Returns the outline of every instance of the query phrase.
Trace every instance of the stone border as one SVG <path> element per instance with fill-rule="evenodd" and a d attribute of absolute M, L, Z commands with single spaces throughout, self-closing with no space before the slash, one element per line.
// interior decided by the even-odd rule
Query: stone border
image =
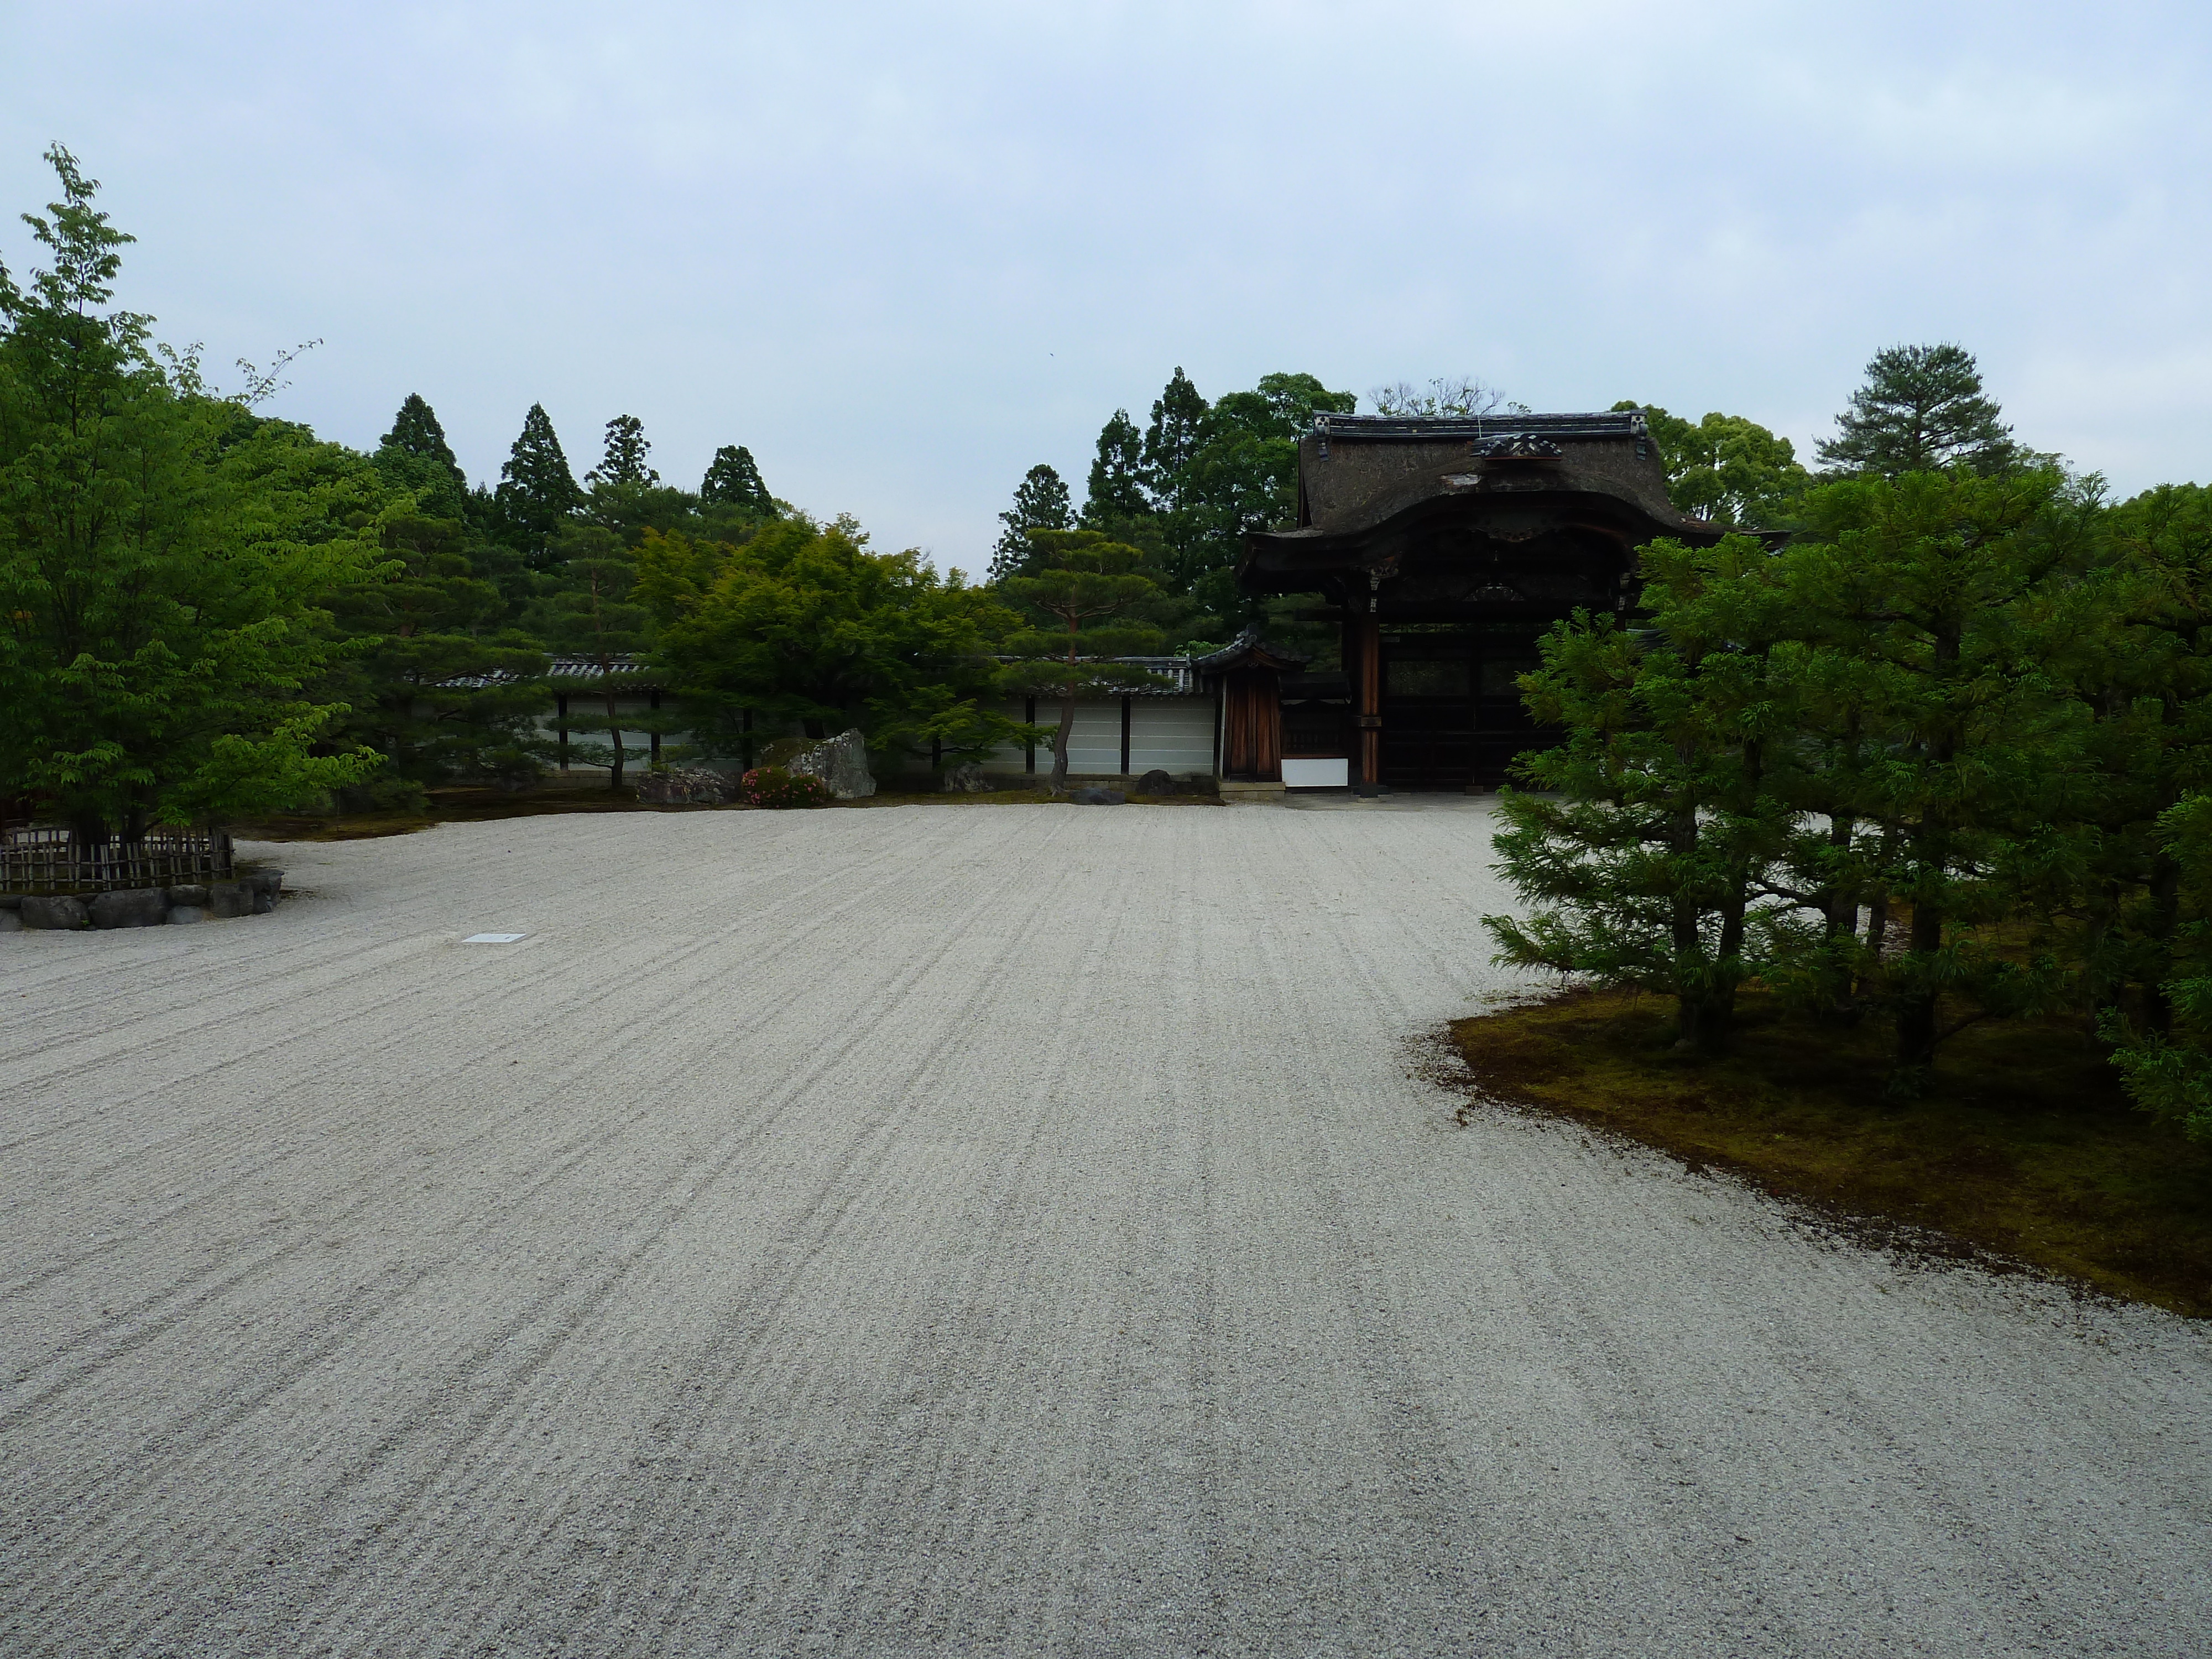
<path fill-rule="evenodd" d="M 0 931 L 117 929 L 193 923 L 270 913 L 283 896 L 283 870 L 267 869 L 245 872 L 228 881 L 111 890 L 86 896 L 0 894 Z"/>

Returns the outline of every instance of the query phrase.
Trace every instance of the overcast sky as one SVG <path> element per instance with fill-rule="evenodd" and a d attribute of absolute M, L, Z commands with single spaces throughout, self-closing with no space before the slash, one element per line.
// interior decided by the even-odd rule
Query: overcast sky
<path fill-rule="evenodd" d="M 0 258 L 20 271 L 32 251 L 13 214 L 52 196 L 40 151 L 56 139 L 76 152 L 119 227 L 136 234 L 121 297 L 221 365 L 319 337 L 273 409 L 348 444 L 372 447 L 409 391 L 433 402 L 471 478 L 494 478 L 532 401 L 544 403 L 580 476 L 615 414 L 640 416 L 665 478 L 694 487 L 717 444 L 749 444 L 774 492 L 822 516 L 852 511 L 884 549 L 918 544 L 945 565 L 980 568 L 1014 483 L 1037 460 L 1059 466 L 1079 497 L 1098 427 L 1117 405 L 1143 416 L 1178 363 L 1209 398 L 1285 368 L 1361 394 L 1396 380 L 1474 374 L 1540 410 L 1601 408 L 1620 398 L 1749 415 L 1811 449 L 1881 346 L 1951 338 L 1973 349 L 2021 437 L 2135 489 L 2212 476 L 2212 7 L 2197 4 L 51 4 L 0 0 Z"/>

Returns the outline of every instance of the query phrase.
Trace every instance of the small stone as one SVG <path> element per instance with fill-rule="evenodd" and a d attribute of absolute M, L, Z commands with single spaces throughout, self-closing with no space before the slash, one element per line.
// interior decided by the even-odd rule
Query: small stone
<path fill-rule="evenodd" d="M 204 906 L 179 904 L 172 907 L 168 913 L 168 923 L 173 926 L 195 924 L 204 921 L 207 916 L 207 912 Z"/>
<path fill-rule="evenodd" d="M 159 889 L 137 889 L 105 892 L 94 896 L 87 908 L 94 927 L 106 930 L 165 925 L 169 906 L 165 890 Z"/>
<path fill-rule="evenodd" d="M 184 884 L 167 889 L 169 902 L 172 906 L 204 907 L 208 901 L 208 887 L 203 884 Z"/>
<path fill-rule="evenodd" d="M 24 930 L 25 924 L 18 908 L 0 908 L 0 933 Z"/>
<path fill-rule="evenodd" d="M 267 894 L 273 898 L 281 894 L 283 873 L 283 870 L 264 868 L 240 872 L 240 878 L 252 885 L 257 892 Z"/>
<path fill-rule="evenodd" d="M 25 926 L 33 929 L 62 930 L 79 929 L 89 926 L 90 917 L 84 902 L 71 896 L 25 896 L 22 900 L 19 913 Z"/>
<path fill-rule="evenodd" d="M 985 793 L 990 790 L 991 785 L 980 763 L 971 761 L 957 765 L 947 771 L 944 776 L 943 787 L 946 793 Z"/>
<path fill-rule="evenodd" d="M 234 881 L 210 884 L 207 913 L 210 919 L 232 919 L 253 914 L 258 894 L 251 884 L 244 881 Z"/>
<path fill-rule="evenodd" d="M 1073 805 L 1119 805 L 1126 803 L 1126 795 L 1121 791 L 1098 787 L 1088 787 L 1074 791 L 1070 798 Z"/>
<path fill-rule="evenodd" d="M 1143 775 L 1137 783 L 1138 793 L 1154 796 L 1172 795 L 1175 791 L 1175 782 L 1170 774 L 1162 769 L 1154 769 Z"/>
<path fill-rule="evenodd" d="M 652 770 L 641 776 L 636 786 L 638 801 L 643 805 L 721 805 L 732 798 L 732 781 L 727 775 L 708 768 Z"/>

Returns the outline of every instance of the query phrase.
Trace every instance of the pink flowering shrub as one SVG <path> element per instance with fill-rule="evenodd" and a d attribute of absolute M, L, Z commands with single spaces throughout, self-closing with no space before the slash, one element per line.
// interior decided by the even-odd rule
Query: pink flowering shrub
<path fill-rule="evenodd" d="M 824 805 L 832 799 L 829 789 L 819 779 L 806 774 L 792 774 L 781 766 L 758 767 L 743 775 L 738 796 L 744 804 L 758 807 L 781 809 Z"/>

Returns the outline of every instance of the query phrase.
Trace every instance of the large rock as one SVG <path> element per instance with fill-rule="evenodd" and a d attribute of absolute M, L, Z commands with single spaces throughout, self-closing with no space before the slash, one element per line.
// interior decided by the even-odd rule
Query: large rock
<path fill-rule="evenodd" d="M 25 924 L 18 908 L 0 908 L 0 933 L 23 930 Z"/>
<path fill-rule="evenodd" d="M 637 798 L 641 804 L 660 805 L 723 804 L 732 798 L 733 781 L 721 772 L 703 769 L 673 769 L 644 774 L 637 782 Z"/>
<path fill-rule="evenodd" d="M 93 927 L 101 929 L 115 929 L 165 925 L 169 908 L 165 890 L 156 888 L 105 891 L 94 896 L 87 907 Z"/>
<path fill-rule="evenodd" d="M 854 799 L 874 795 L 877 784 L 867 769 L 866 743 L 862 733 L 856 727 L 817 744 L 787 762 L 786 770 L 794 775 L 812 775 L 823 782 L 836 799 Z"/>
<path fill-rule="evenodd" d="M 172 907 L 168 913 L 168 922 L 170 926 L 196 924 L 206 921 L 207 912 L 204 906 L 178 904 Z"/>
<path fill-rule="evenodd" d="M 970 761 L 954 766 L 945 774 L 942 787 L 946 793 L 984 793 L 991 790 L 991 783 L 979 763 Z"/>
<path fill-rule="evenodd" d="M 172 907 L 185 907 L 204 908 L 208 901 L 208 887 L 203 884 L 182 884 L 167 889 L 168 901 Z"/>
<path fill-rule="evenodd" d="M 210 883 L 207 914 L 210 919 L 233 919 L 254 914 L 260 896 L 252 884 L 244 880 Z"/>
<path fill-rule="evenodd" d="M 1118 805 L 1126 803 L 1126 796 L 1121 791 L 1099 787 L 1088 787 L 1074 790 L 1070 798 L 1073 805 Z"/>
<path fill-rule="evenodd" d="M 1142 794 L 1156 796 L 1172 795 L 1175 791 L 1175 782 L 1170 774 L 1162 769 L 1153 769 L 1144 775 L 1138 781 L 1137 792 Z"/>
<path fill-rule="evenodd" d="M 280 869 L 260 868 L 239 872 L 239 878 L 253 887 L 256 891 L 274 898 L 282 893 L 283 872 Z"/>
<path fill-rule="evenodd" d="M 84 928 L 89 925 L 90 918 L 86 907 L 81 900 L 70 896 L 26 896 L 22 900 L 19 913 L 25 926 L 28 928 L 61 930 Z"/>

